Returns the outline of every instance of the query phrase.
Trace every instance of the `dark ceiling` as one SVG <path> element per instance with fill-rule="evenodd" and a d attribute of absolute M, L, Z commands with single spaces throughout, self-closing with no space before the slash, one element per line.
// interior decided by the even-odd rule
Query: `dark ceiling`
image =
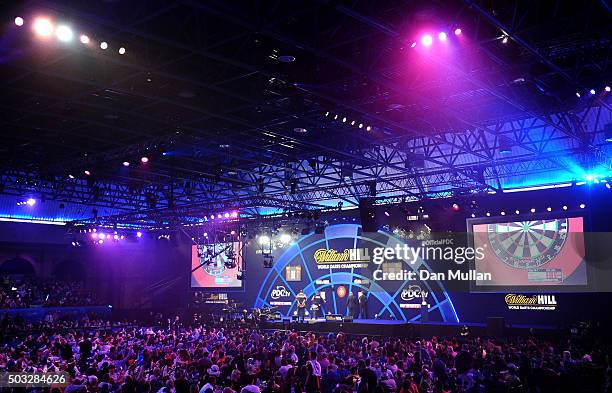
<path fill-rule="evenodd" d="M 287 1 L 30 1 L 2 8 L 4 25 L 0 47 L 0 100 L 2 193 L 19 196 L 32 193 L 48 200 L 114 209 L 119 218 L 141 224 L 155 217 L 179 223 L 206 212 L 234 206 L 255 215 L 263 208 L 310 209 L 338 203 L 356 204 L 360 197 L 373 194 L 372 182 L 377 182 L 380 196 L 426 198 L 437 192 L 456 189 L 484 192 L 504 188 L 504 176 L 517 175 L 517 168 L 500 166 L 526 163 L 563 165 L 548 156 L 555 152 L 537 148 L 544 140 L 503 128 L 513 122 L 535 121 L 552 130 L 550 140 L 568 154 L 590 152 L 589 162 L 607 163 L 607 152 L 598 139 L 577 133 L 573 114 L 593 110 L 609 117 L 608 95 L 598 93 L 610 80 L 610 9 L 605 1 Z M 71 25 L 74 30 L 91 36 L 92 46 L 38 39 L 26 24 L 40 14 Z M 447 49 L 410 47 L 426 31 L 447 30 L 452 37 Z M 513 155 L 498 158 L 492 150 L 500 150 L 504 142 L 514 146 Z M 20 29 L 12 23 L 18 14 L 27 21 Z M 589 88 L 597 88 L 598 94 L 585 102 Z M 110 44 L 105 52 L 96 45 L 103 39 Z M 464 33 L 458 38 L 450 33 L 458 26 Z M 138 163 L 144 154 L 151 159 L 145 166 Z M 120 45 L 128 49 L 123 57 L 116 52 Z M 429 188 L 428 181 L 446 188 Z M 129 170 L 120 163 L 130 161 Z"/>

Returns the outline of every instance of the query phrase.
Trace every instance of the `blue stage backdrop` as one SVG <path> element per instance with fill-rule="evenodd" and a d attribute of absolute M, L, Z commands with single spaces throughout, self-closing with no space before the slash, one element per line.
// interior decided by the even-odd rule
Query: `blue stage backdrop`
<path fill-rule="evenodd" d="M 348 315 L 347 298 L 351 292 L 356 296 L 362 291 L 367 297 L 368 318 L 414 321 L 421 319 L 421 306 L 427 309 L 427 317 L 430 321 L 451 322 L 459 322 L 458 317 L 452 301 L 443 283 L 439 281 L 414 281 L 382 279 L 382 273 L 398 273 L 405 269 L 413 271 L 425 269 L 432 271 L 427 261 L 420 259 L 412 264 L 405 261 L 386 262 L 379 265 L 373 262 L 375 248 L 394 248 L 398 245 L 403 246 L 404 242 L 387 233 L 363 233 L 360 225 L 350 224 L 328 226 L 323 234 L 311 234 L 301 238 L 287 248 L 274 250 L 275 260 L 272 268 L 268 270 L 253 303 L 253 307 L 277 306 L 282 315 L 289 316 L 294 315 L 296 310 L 295 296 L 301 288 L 310 300 L 318 290 L 326 300 L 322 308 L 325 313 Z M 252 249 L 249 253 L 251 263 L 264 256 L 253 258 Z M 255 254 L 263 254 L 262 250 L 255 247 Z M 415 239 L 412 243 L 421 243 Z"/>

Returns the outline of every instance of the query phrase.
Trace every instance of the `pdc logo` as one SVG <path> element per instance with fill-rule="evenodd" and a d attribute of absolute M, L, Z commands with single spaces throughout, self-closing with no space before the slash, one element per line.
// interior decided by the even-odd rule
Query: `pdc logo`
<path fill-rule="evenodd" d="M 406 289 L 402 290 L 401 295 L 401 299 L 405 301 L 410 301 L 418 298 L 424 300 L 426 299 L 428 295 L 428 291 L 426 291 L 422 290 L 420 286 L 416 285 L 411 285 Z"/>
<path fill-rule="evenodd" d="M 288 297 L 292 294 L 283 286 L 279 284 L 276 288 L 271 291 L 271 298 L 276 300 L 282 297 Z"/>

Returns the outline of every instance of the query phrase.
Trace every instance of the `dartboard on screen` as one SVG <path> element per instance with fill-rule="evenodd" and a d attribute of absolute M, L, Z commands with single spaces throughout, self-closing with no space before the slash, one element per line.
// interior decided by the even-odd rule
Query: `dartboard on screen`
<path fill-rule="evenodd" d="M 557 256 L 563 247 L 567 237 L 568 221 L 566 217 L 561 219 L 525 221 L 487 224 L 489 240 L 495 254 L 506 264 L 514 268 L 527 269 L 543 266 Z"/>

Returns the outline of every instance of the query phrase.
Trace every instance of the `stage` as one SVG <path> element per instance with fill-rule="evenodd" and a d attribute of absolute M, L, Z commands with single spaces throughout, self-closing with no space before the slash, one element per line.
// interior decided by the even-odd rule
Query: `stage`
<path fill-rule="evenodd" d="M 301 322 L 292 321 L 287 318 L 282 320 L 262 322 L 262 328 L 267 329 L 295 329 L 301 331 L 310 331 L 320 333 L 344 333 L 358 335 L 400 337 L 463 336 L 468 335 L 472 337 L 477 336 L 481 337 L 492 336 L 509 336 L 549 335 L 563 331 L 554 326 L 508 325 L 503 323 L 504 321 L 499 319 L 490 321 L 488 327 L 486 323 L 457 323 L 427 322 L 423 323 L 392 320 L 364 319 L 359 319 L 352 322 L 328 321 L 324 319 L 308 320 Z"/>

